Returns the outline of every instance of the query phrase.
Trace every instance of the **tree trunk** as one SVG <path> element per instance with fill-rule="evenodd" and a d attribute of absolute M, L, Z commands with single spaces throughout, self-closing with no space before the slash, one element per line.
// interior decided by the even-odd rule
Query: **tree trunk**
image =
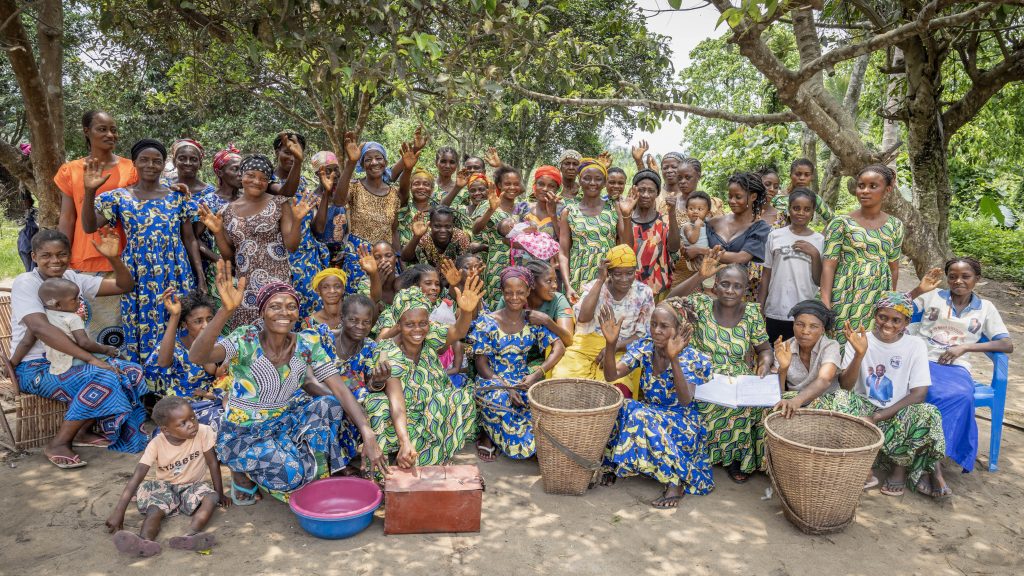
<path fill-rule="evenodd" d="M 870 59 L 870 53 L 861 56 L 856 60 L 847 84 L 847 90 L 844 96 L 843 106 L 855 121 L 859 116 L 859 100 Z M 840 192 L 840 185 L 842 180 L 841 165 L 838 157 L 833 154 L 829 158 L 823 171 L 821 171 L 824 178 L 821 190 L 823 200 L 830 206 L 834 208 L 837 203 Z M 883 149 L 887 149 L 884 145 Z"/>
<path fill-rule="evenodd" d="M 899 88 L 906 74 L 899 73 L 890 75 L 887 87 L 886 103 L 884 108 L 887 118 L 883 118 L 882 150 L 892 150 L 899 140 L 899 125 L 897 120 L 890 118 L 900 110 Z M 893 48 L 891 67 L 902 69 L 905 65 L 902 51 L 898 48 Z M 888 165 L 895 171 L 897 171 L 895 155 Z M 915 193 L 911 200 L 914 206 L 919 206 L 919 200 Z M 897 181 L 901 176 L 897 173 Z"/>
<path fill-rule="evenodd" d="M 817 147 L 818 139 L 815 133 L 806 126 L 802 126 L 801 135 L 801 147 L 803 157 L 809 159 L 817 165 Z M 819 188 L 819 177 L 818 170 L 815 170 L 811 186 L 816 192 Z M 779 167 L 784 171 L 789 167 Z"/>

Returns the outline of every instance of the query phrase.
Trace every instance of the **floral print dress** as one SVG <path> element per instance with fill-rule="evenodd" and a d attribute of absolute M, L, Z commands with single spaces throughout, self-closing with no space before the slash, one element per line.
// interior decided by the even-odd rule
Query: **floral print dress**
<path fill-rule="evenodd" d="M 256 322 L 259 317 L 256 305 L 256 295 L 261 287 L 272 281 L 288 282 L 291 278 L 291 268 L 280 228 L 281 209 L 290 209 L 284 205 L 290 199 L 276 196 L 269 196 L 269 201 L 261 211 L 251 216 L 240 216 L 235 213 L 235 203 L 229 204 L 222 212 L 225 233 L 234 247 L 235 273 L 238 278 L 245 276 L 248 280 L 241 304 L 235 311 L 228 323 L 229 330 Z"/>
<path fill-rule="evenodd" d="M 178 191 L 170 190 L 161 198 L 140 201 L 130 189 L 121 188 L 100 194 L 96 201 L 96 210 L 105 216 L 110 223 L 122 225 L 128 240 L 122 254 L 122 259 L 135 280 L 134 290 L 121 296 L 121 312 L 125 333 L 124 349 L 128 361 L 139 363 L 158 347 L 164 325 L 164 308 L 160 297 L 166 288 L 175 287 L 179 293 L 187 293 L 195 289 L 196 284 L 181 234 L 182 224 L 191 226 L 198 218 L 197 204 Z"/>

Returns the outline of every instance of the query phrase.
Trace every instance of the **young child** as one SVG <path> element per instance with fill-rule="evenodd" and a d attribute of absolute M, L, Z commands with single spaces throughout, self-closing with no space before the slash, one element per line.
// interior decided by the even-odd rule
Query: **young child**
<path fill-rule="evenodd" d="M 151 440 L 117 504 L 106 521 L 107 530 L 114 533 L 114 544 L 121 553 L 137 556 L 149 557 L 161 553 L 161 546 L 154 540 L 159 533 L 162 519 L 180 512 L 193 517 L 189 530 L 184 536 L 171 538 L 169 543 L 172 548 L 187 550 L 206 550 L 216 543 L 214 536 L 203 532 L 217 504 L 227 507 L 229 501 L 224 494 L 220 467 L 215 454 L 216 435 L 211 427 L 198 422 L 187 398 L 168 396 L 157 402 L 152 413 L 153 420 L 159 425 L 162 434 Z M 122 529 L 126 510 L 132 497 L 137 494 L 137 508 L 146 517 L 138 535 Z M 152 467 L 156 467 L 156 480 L 144 480 Z M 207 469 L 212 479 L 212 487 L 206 480 Z"/>
<path fill-rule="evenodd" d="M 102 345 L 94 341 L 87 332 L 84 321 L 78 313 L 80 307 L 79 288 L 74 282 L 63 278 L 49 278 L 43 282 L 38 291 L 39 298 L 43 303 L 49 323 L 63 332 L 81 348 L 96 355 L 118 356 L 118 350 L 111 346 Z M 46 357 L 50 363 L 50 373 L 54 375 L 65 374 L 73 365 L 80 365 L 84 362 L 68 354 L 52 348 L 46 345 Z M 36 342 L 36 338 L 30 331 L 21 341 L 10 359 L 13 366 L 17 366 Z M 104 367 L 109 368 L 104 361 Z"/>
<path fill-rule="evenodd" d="M 809 224 L 813 220 L 816 195 L 808 188 L 797 188 L 789 195 L 788 210 L 790 225 L 770 231 L 765 248 L 765 258 L 757 299 L 762 308 L 770 341 L 774 342 L 780 337 L 785 341 L 793 337 L 793 319 L 789 312 L 797 302 L 814 299 L 818 292 L 822 266 L 823 235 L 810 229 Z"/>
<path fill-rule="evenodd" d="M 548 261 L 559 252 L 560 247 L 558 241 L 547 234 L 539 232 L 533 225 L 527 222 L 518 223 L 512 218 L 506 218 L 498 225 L 498 232 L 508 239 L 513 248 L 512 253 L 512 258 L 514 262 L 525 257 L 523 253 L 534 259 Z"/>
<path fill-rule="evenodd" d="M 711 199 L 706 193 L 699 191 L 693 191 L 686 200 L 686 214 L 687 220 L 680 229 L 684 255 L 686 248 L 695 247 L 708 248 L 706 229 L 706 220 L 711 212 L 712 203 Z M 698 272 L 703 257 L 699 256 L 693 259 L 687 258 L 687 269 L 691 272 Z M 705 287 L 710 288 L 714 281 L 712 278 L 705 282 Z"/>

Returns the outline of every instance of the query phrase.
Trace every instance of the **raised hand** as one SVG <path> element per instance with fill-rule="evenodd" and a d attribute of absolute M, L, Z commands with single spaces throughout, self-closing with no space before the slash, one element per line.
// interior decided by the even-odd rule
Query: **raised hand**
<path fill-rule="evenodd" d="M 402 143 L 401 148 L 401 156 L 403 164 L 407 170 L 412 170 L 415 166 L 417 164 L 420 152 L 415 147 L 413 143 Z"/>
<path fill-rule="evenodd" d="M 495 147 L 491 146 L 488 149 L 485 155 L 485 160 L 491 167 L 495 168 L 499 168 L 502 166 L 502 162 L 498 153 Z"/>
<path fill-rule="evenodd" d="M 599 313 L 599 323 L 601 330 L 606 342 L 613 343 L 617 342 L 624 319 L 616 319 L 614 312 L 610 305 L 604 304 Z"/>
<path fill-rule="evenodd" d="M 202 224 L 213 234 L 219 234 L 223 229 L 223 220 L 221 216 L 214 213 L 206 205 L 200 204 L 198 207 L 198 211 Z"/>
<path fill-rule="evenodd" d="M 354 132 L 349 131 L 344 133 L 343 138 L 343 145 L 347 159 L 352 164 L 358 161 L 361 155 L 362 146 L 359 142 Z"/>
<path fill-rule="evenodd" d="M 630 217 L 638 201 L 638 192 L 636 187 L 632 186 L 630 189 L 628 194 L 622 196 L 618 202 L 619 212 L 625 217 Z"/>
<path fill-rule="evenodd" d="M 414 149 L 418 154 L 428 143 L 430 139 L 430 135 L 425 130 L 422 124 L 416 128 L 412 145 Z"/>
<path fill-rule="evenodd" d="M 645 140 L 639 140 L 638 145 L 631 148 L 631 154 L 633 159 L 638 163 L 642 163 L 645 156 L 649 149 L 649 143 Z"/>
<path fill-rule="evenodd" d="M 292 205 L 292 209 L 293 215 L 296 221 L 300 221 L 313 210 L 313 205 L 310 197 L 307 195 L 300 199 L 296 198 Z"/>
<path fill-rule="evenodd" d="M 425 235 L 429 231 L 429 226 L 427 222 L 423 220 L 415 220 L 412 224 L 411 229 L 413 236 L 418 239 Z"/>
<path fill-rule="evenodd" d="M 483 296 L 483 282 L 476 272 L 470 272 L 466 279 L 463 289 L 455 288 L 456 300 L 460 310 L 467 313 L 471 313 L 475 311 Z"/>
<path fill-rule="evenodd" d="M 496 211 L 500 206 L 500 194 L 496 187 L 492 184 L 488 191 L 487 199 L 491 210 Z"/>
<path fill-rule="evenodd" d="M 376 260 L 365 246 L 361 245 L 357 248 L 358 259 L 358 263 L 361 268 L 369 277 L 378 272 L 378 268 Z"/>
<path fill-rule="evenodd" d="M 723 252 L 722 246 L 718 245 L 711 249 L 704 257 L 701 263 L 699 271 L 700 275 L 705 278 L 709 278 L 715 276 L 721 270 L 727 266 L 719 262 L 721 256 Z"/>
<path fill-rule="evenodd" d="M 608 273 L 610 262 L 607 258 L 600 260 L 597 278 L 602 284 L 607 282 L 608 277 Z"/>
<path fill-rule="evenodd" d="M 172 286 L 167 288 L 161 295 L 161 299 L 163 302 L 165 308 L 171 317 L 180 317 L 182 307 L 176 293 L 176 289 Z"/>
<path fill-rule="evenodd" d="M 85 170 L 83 178 L 84 188 L 87 193 L 94 193 L 109 180 L 111 173 L 103 175 L 103 165 L 101 161 L 94 158 L 90 157 L 85 159 Z"/>
<path fill-rule="evenodd" d="M 462 280 L 462 273 L 449 258 L 443 257 L 440 266 L 440 271 L 443 275 L 448 285 L 453 287 L 458 285 Z"/>
<path fill-rule="evenodd" d="M 112 227 L 105 226 L 97 231 L 100 236 L 100 241 L 98 244 L 94 238 L 91 242 L 95 249 L 102 255 L 107 258 L 116 258 L 120 252 L 120 237 Z"/>
<path fill-rule="evenodd" d="M 216 285 L 224 308 L 229 311 L 233 311 L 238 308 L 242 300 L 247 282 L 247 278 L 243 276 L 235 287 L 231 271 L 231 262 L 222 259 L 216 262 Z"/>
<path fill-rule="evenodd" d="M 647 155 L 647 168 L 652 171 L 660 173 L 658 164 L 652 155 Z"/>
<path fill-rule="evenodd" d="M 844 335 L 853 348 L 856 354 L 863 357 L 868 348 L 868 343 L 864 327 L 862 325 L 857 331 L 853 330 L 849 322 L 846 322 L 843 329 Z"/>
<path fill-rule="evenodd" d="M 297 135 L 289 135 L 283 132 L 281 134 L 283 143 L 287 151 L 293 158 L 295 162 L 302 162 L 304 155 L 301 144 L 299 142 Z"/>
<path fill-rule="evenodd" d="M 688 325 L 684 328 L 676 331 L 675 335 L 666 343 L 666 353 L 670 359 L 675 359 L 688 345 L 693 332 L 693 325 Z"/>
<path fill-rule="evenodd" d="M 603 151 L 597 156 L 596 160 L 601 164 L 607 169 L 612 166 L 613 160 L 611 154 L 607 151 Z"/>
<path fill-rule="evenodd" d="M 322 167 L 318 174 L 321 186 L 325 193 L 333 192 L 337 179 L 337 173 L 333 170 L 328 170 L 327 167 Z"/>
<path fill-rule="evenodd" d="M 918 286 L 918 291 L 922 293 L 930 292 L 938 288 L 941 284 L 943 272 L 940 268 L 933 268 L 928 271 L 921 279 Z"/>
<path fill-rule="evenodd" d="M 774 354 L 780 370 L 785 370 L 789 368 L 791 364 L 792 354 L 787 342 L 783 340 L 781 336 L 779 336 L 774 344 Z"/>
<path fill-rule="evenodd" d="M 455 181 L 455 186 L 459 188 L 463 188 L 467 186 L 469 177 L 473 174 L 471 171 L 465 168 L 461 168 L 456 174 Z"/>

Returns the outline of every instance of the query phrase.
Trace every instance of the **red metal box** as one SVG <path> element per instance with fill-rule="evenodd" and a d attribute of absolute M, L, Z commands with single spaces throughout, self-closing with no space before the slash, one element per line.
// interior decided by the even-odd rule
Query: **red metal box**
<path fill-rule="evenodd" d="M 479 532 L 484 482 L 476 465 L 459 465 L 455 466 L 434 466 L 418 467 L 406 470 L 393 467 L 385 480 L 385 515 L 384 534 L 394 534 Z"/>

